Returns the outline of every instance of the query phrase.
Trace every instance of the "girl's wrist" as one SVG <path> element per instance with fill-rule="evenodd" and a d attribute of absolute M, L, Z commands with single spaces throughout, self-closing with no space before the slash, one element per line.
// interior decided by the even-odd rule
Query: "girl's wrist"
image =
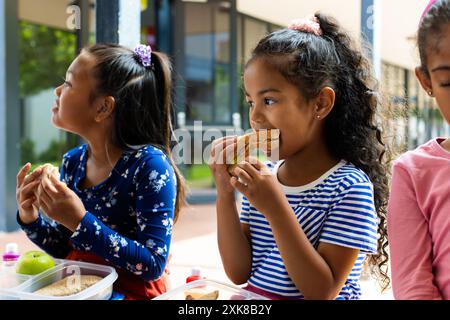
<path fill-rule="evenodd" d="M 236 200 L 233 192 L 232 196 L 228 194 L 224 195 L 220 195 L 218 194 L 216 201 L 217 214 L 221 214 L 225 213 L 226 216 L 228 212 L 232 212 L 235 213 L 237 208 L 236 205 Z"/>
<path fill-rule="evenodd" d="M 217 201 L 226 202 L 230 202 L 235 203 L 236 200 L 235 191 L 233 191 L 231 192 L 218 189 L 217 190 Z"/>
<path fill-rule="evenodd" d="M 38 220 L 39 216 L 38 214 L 28 215 L 30 214 L 24 214 L 19 208 L 19 216 L 20 220 L 24 225 L 28 225 L 32 224 Z"/>
<path fill-rule="evenodd" d="M 267 208 L 267 210 L 264 210 L 260 212 L 266 217 L 269 222 L 274 221 L 278 219 L 284 220 L 288 215 L 293 214 L 293 210 L 292 208 L 287 201 L 285 202 L 281 202 L 278 206 L 274 207 Z"/>
<path fill-rule="evenodd" d="M 75 231 L 85 216 L 86 215 L 86 211 L 81 212 L 81 211 L 74 214 L 71 219 L 69 219 L 63 223 L 62 224 L 71 231 L 74 232 L 76 232 Z"/>
<path fill-rule="evenodd" d="M 220 198 L 218 197 L 225 199 L 235 199 L 235 191 L 234 189 L 230 190 L 227 190 L 226 187 L 221 187 L 217 185 L 216 186 L 217 197 Z"/>

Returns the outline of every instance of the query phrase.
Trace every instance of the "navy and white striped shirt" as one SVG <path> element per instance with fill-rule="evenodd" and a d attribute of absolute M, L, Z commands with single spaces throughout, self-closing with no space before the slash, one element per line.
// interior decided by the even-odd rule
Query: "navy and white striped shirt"
<path fill-rule="evenodd" d="M 298 221 L 309 240 L 315 248 L 322 242 L 361 250 L 354 266 L 345 284 L 336 299 L 359 299 L 361 292 L 359 280 L 366 254 L 377 253 L 377 230 L 378 220 L 374 205 L 373 186 L 367 175 L 350 163 L 342 161 L 316 180 L 307 185 L 299 187 L 282 186 L 285 194 L 296 215 Z M 250 204 L 244 196 L 242 203 L 240 218 L 242 223 L 249 224 L 251 236 L 252 254 L 252 272 L 248 283 L 253 286 L 266 291 L 291 298 L 303 299 L 303 296 L 289 277 L 284 265 L 270 226 L 266 218 Z M 274 164 L 269 162 L 265 163 L 275 176 L 283 160 Z"/>

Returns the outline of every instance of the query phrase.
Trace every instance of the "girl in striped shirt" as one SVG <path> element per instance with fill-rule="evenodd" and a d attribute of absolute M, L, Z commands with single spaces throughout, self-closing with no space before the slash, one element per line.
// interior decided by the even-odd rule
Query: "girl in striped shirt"
<path fill-rule="evenodd" d="M 295 21 L 287 28 L 270 34 L 261 40 L 254 50 L 244 72 L 244 86 L 252 129 L 280 129 L 279 161 L 262 163 L 254 159 L 247 159 L 239 163 L 230 177 L 223 160 L 236 150 L 237 137 L 227 137 L 214 141 L 209 164 L 216 181 L 217 193 L 218 244 L 224 268 L 229 278 L 236 284 L 247 284 L 247 289 L 274 299 L 358 299 L 361 294 L 359 280 L 365 260 L 371 265 L 371 271 L 377 275 L 383 287 L 388 287 L 385 220 L 387 192 L 387 173 L 384 161 L 385 148 L 374 116 L 381 100 L 375 91 L 368 61 L 354 46 L 349 37 L 331 17 L 319 14 L 309 18 Z M 240 214 L 236 206 L 235 189 L 244 196 Z"/>

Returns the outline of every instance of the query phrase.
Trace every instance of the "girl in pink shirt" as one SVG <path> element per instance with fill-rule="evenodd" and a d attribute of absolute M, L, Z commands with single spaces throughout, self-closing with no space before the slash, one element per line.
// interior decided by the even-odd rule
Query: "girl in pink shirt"
<path fill-rule="evenodd" d="M 394 164 L 390 199 L 388 209 L 388 227 L 392 272 L 393 291 L 396 299 L 450 299 L 450 139 L 437 138 L 400 157 Z M 422 65 L 416 68 L 416 74 L 422 86 L 430 96 L 435 98 L 445 120 L 450 124 L 450 0 L 435 0 L 430 2 L 422 17 L 418 34 L 418 43 Z"/>

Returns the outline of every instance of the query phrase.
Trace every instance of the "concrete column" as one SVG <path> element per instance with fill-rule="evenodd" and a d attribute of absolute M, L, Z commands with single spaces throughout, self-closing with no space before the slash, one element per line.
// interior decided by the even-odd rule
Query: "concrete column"
<path fill-rule="evenodd" d="M 371 59 L 374 67 L 374 71 L 377 78 L 380 79 L 381 75 L 381 17 L 381 0 L 361 0 L 361 29 L 363 40 L 367 41 L 370 47 L 369 56 Z"/>
<path fill-rule="evenodd" d="M 173 53 L 173 21 L 172 14 L 173 16 L 174 5 L 168 0 L 162 0 L 157 3 L 157 26 L 156 30 L 157 34 L 157 42 L 159 50 L 167 54 L 172 55 Z"/>
<path fill-rule="evenodd" d="M 238 86 L 238 72 L 237 68 L 238 56 L 238 27 L 237 16 L 238 16 L 236 0 L 231 0 L 230 15 L 230 106 L 231 110 L 230 114 L 232 119 L 231 122 L 233 121 L 234 114 L 238 113 L 239 97 L 240 88 Z"/>
<path fill-rule="evenodd" d="M 140 28 L 141 24 L 140 17 L 141 11 L 140 0 L 97 0 L 96 15 L 96 38 L 98 43 L 118 43 L 133 49 L 140 42 Z"/>
<path fill-rule="evenodd" d="M 19 228 L 15 220 L 17 207 L 15 197 L 16 175 L 19 169 L 20 157 L 20 121 L 19 86 L 19 59 L 18 50 L 19 46 L 18 33 L 18 6 L 16 0 L 0 0 L 0 231 L 13 231 Z"/>
<path fill-rule="evenodd" d="M 119 26 L 119 0 L 96 0 L 96 43 L 119 43 L 119 36 L 118 32 Z"/>
<path fill-rule="evenodd" d="M 141 0 L 119 0 L 119 43 L 123 45 L 132 49 L 141 42 Z"/>
<path fill-rule="evenodd" d="M 90 7 L 90 1 L 88 0 L 79 0 L 75 3 L 81 8 L 81 28 L 80 28 L 76 30 L 77 38 L 77 53 L 79 53 L 83 47 L 87 46 L 89 44 L 90 30 L 90 20 L 89 16 L 91 8 Z"/>

